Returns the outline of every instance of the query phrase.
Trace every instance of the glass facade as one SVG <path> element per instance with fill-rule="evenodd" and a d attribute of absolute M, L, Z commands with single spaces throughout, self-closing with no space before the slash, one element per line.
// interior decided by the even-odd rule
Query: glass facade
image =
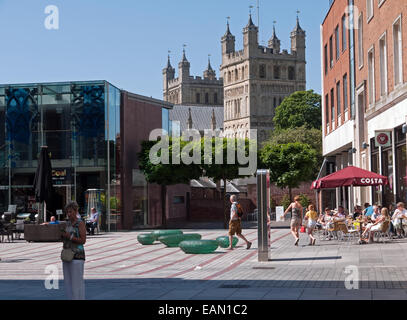
<path fill-rule="evenodd" d="M 86 215 L 87 209 L 86 191 L 90 189 L 102 190 L 102 226 L 107 230 L 115 231 L 119 226 L 121 213 L 120 198 L 120 116 L 120 90 L 105 81 L 54 83 L 12 85 L 0 85 L 0 210 L 6 211 L 8 204 L 17 204 L 17 212 L 35 212 L 35 204 L 33 182 L 41 146 L 46 145 L 50 153 L 53 170 L 53 178 L 56 194 L 52 202 L 46 205 L 50 214 L 55 214 L 56 210 L 62 209 L 68 200 L 77 200 L 81 213 Z"/>

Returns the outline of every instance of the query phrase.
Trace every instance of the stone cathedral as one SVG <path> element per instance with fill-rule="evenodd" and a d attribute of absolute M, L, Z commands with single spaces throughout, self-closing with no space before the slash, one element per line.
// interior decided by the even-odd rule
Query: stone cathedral
<path fill-rule="evenodd" d="M 259 45 L 258 38 L 258 27 L 254 25 L 250 14 L 248 25 L 243 30 L 244 49 L 239 51 L 235 51 L 235 37 L 231 33 L 229 23 L 227 25 L 227 30 L 221 41 L 222 45 L 222 63 L 220 71 L 224 81 L 224 129 L 227 136 L 244 137 L 250 137 L 250 129 L 257 129 L 257 139 L 259 143 L 264 142 L 273 128 L 272 120 L 276 109 L 281 103 L 284 98 L 297 91 L 306 90 L 306 63 L 305 44 L 306 36 L 305 32 L 300 26 L 298 16 L 295 28 L 291 33 L 291 52 L 280 49 L 280 41 L 277 36 L 274 27 L 272 36 L 267 47 Z"/>
<path fill-rule="evenodd" d="M 256 138 L 250 136 L 250 129 L 257 129 L 257 139 L 259 144 L 265 141 L 273 127 L 273 119 L 276 109 L 281 103 L 284 98 L 297 91 L 306 91 L 306 34 L 300 25 L 298 17 L 296 25 L 291 34 L 291 50 L 281 50 L 280 43 L 274 28 L 267 47 L 259 45 L 258 36 L 259 29 L 254 24 L 250 14 L 248 25 L 243 30 L 243 50 L 235 51 L 235 36 L 231 33 L 229 22 L 225 35 L 221 38 L 222 52 L 222 64 L 220 68 L 220 75 L 218 79 L 209 61 L 207 70 L 204 71 L 203 77 L 194 77 L 190 75 L 190 64 L 186 57 L 184 49 L 182 60 L 178 65 L 179 75 L 175 79 L 175 70 L 171 65 L 169 57 L 166 67 L 163 71 L 163 96 L 164 100 L 180 106 L 223 106 L 223 129 L 227 137 L 239 137 Z"/>

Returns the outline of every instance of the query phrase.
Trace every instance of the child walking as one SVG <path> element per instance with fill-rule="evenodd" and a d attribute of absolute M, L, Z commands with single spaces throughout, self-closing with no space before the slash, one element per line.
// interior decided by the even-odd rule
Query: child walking
<path fill-rule="evenodd" d="M 308 234 L 310 238 L 310 242 L 309 245 L 315 245 L 316 240 L 317 239 L 313 237 L 313 232 L 317 222 L 318 218 L 318 214 L 315 210 L 314 204 L 313 206 L 312 204 L 308 206 L 308 210 L 305 216 L 305 220 L 308 220 L 307 229 L 308 227 Z"/>

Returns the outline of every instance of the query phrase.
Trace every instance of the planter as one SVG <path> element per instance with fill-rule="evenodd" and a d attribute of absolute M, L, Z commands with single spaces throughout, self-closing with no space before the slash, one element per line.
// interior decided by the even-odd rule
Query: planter
<path fill-rule="evenodd" d="M 228 248 L 230 244 L 228 236 L 220 236 L 222 237 L 218 237 L 216 240 L 221 248 Z M 237 237 L 233 237 L 232 246 L 233 248 L 236 247 L 237 244 L 239 240 Z"/>
<path fill-rule="evenodd" d="M 180 230 L 156 230 L 151 233 L 155 238 L 155 240 L 159 240 L 157 239 L 162 236 L 173 235 L 181 235 L 184 233 Z"/>
<path fill-rule="evenodd" d="M 209 254 L 214 252 L 218 247 L 218 242 L 215 240 L 188 240 L 186 241 L 182 241 L 179 245 L 179 246 L 185 253 L 190 254 Z"/>
<path fill-rule="evenodd" d="M 137 240 L 143 245 L 153 245 L 154 241 L 155 241 L 155 237 L 153 235 L 149 233 L 150 234 L 141 234 L 137 236 Z"/>
<path fill-rule="evenodd" d="M 202 236 L 199 234 L 174 234 L 176 235 L 172 235 L 162 236 L 158 238 L 159 241 L 164 244 L 168 247 L 178 247 L 179 245 L 182 241 L 191 240 L 200 240 Z"/>

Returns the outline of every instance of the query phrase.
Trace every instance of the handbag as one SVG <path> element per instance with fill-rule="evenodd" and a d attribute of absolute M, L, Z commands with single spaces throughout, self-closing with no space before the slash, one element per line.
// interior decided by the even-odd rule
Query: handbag
<path fill-rule="evenodd" d="M 305 226 L 301 226 L 300 232 L 303 233 L 307 232 L 306 231 L 306 227 Z"/>
<path fill-rule="evenodd" d="M 61 260 L 64 262 L 71 262 L 73 259 L 75 255 L 75 252 L 70 248 L 66 248 L 68 249 L 63 249 L 61 252 Z"/>

